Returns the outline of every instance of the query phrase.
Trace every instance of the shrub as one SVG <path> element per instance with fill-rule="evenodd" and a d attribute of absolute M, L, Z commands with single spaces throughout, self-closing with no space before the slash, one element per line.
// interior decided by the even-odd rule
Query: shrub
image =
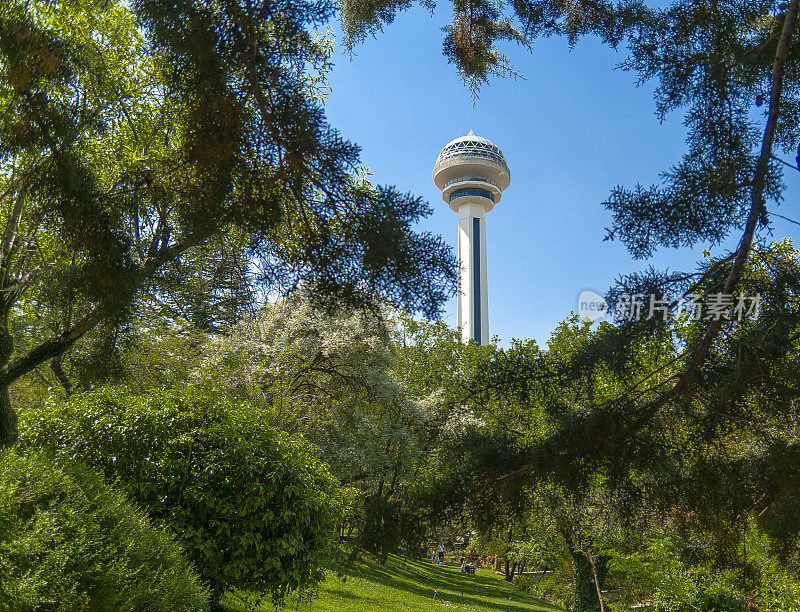
<path fill-rule="evenodd" d="M 196 611 L 209 609 L 207 596 L 183 555 L 179 545 L 163 531 L 156 529 L 121 493 L 103 484 L 97 475 L 80 466 L 59 467 L 41 454 L 22 456 L 12 450 L 0 451 L 0 608 L 7 610 L 106 610 L 140 612 Z"/>
<path fill-rule="evenodd" d="M 184 542 L 189 557 L 212 589 L 215 606 L 226 590 L 265 592 L 279 605 L 289 591 L 302 595 L 310 595 L 324 576 L 320 561 L 332 543 L 333 526 L 341 507 L 338 484 L 311 444 L 269 426 L 265 414 L 249 404 L 230 400 L 200 389 L 155 390 L 136 396 L 121 388 L 107 388 L 76 396 L 64 403 L 48 403 L 23 415 L 21 444 L 51 448 L 63 458 L 83 461 L 117 482 L 158 521 L 170 525 Z"/>
<path fill-rule="evenodd" d="M 515 575 L 512 580 L 512 582 L 516 589 L 524 593 L 529 591 L 531 587 L 531 580 L 527 576 L 521 575 Z"/>

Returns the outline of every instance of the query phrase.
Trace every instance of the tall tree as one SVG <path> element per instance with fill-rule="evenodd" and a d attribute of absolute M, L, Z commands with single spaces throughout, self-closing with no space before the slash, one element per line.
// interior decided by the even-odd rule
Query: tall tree
<path fill-rule="evenodd" d="M 61 355 L 92 328 L 125 320 L 141 291 L 174 296 L 175 287 L 199 268 L 188 264 L 227 243 L 238 249 L 239 263 L 208 280 L 210 290 L 224 292 L 225 281 L 242 273 L 244 256 L 267 290 L 289 289 L 302 280 L 318 297 L 364 303 L 376 295 L 433 316 L 454 285 L 453 258 L 439 237 L 413 231 L 414 223 L 431 212 L 423 201 L 389 187 L 373 187 L 358 179 L 358 147 L 343 140 L 326 122 L 319 103 L 320 80 L 328 65 L 330 46 L 311 30 L 333 16 L 334 3 L 300 0 L 195 2 L 84 0 L 70 3 L 10 0 L 0 5 L 0 232 L 0 444 L 10 444 L 17 434 L 7 388 L 27 372 Z M 50 321 L 21 348 L 9 322 L 16 308 L 38 311 Z M 188 303 L 192 316 L 207 324 L 207 312 Z"/>

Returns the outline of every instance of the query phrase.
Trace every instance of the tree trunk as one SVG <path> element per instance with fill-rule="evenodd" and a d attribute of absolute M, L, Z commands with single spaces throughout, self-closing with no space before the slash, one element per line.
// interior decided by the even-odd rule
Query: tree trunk
<path fill-rule="evenodd" d="M 513 577 L 510 571 L 508 556 L 510 545 L 512 541 L 513 528 L 509 526 L 507 537 L 507 542 L 505 556 L 505 580 L 511 582 Z"/>
<path fill-rule="evenodd" d="M 64 354 L 62 353 L 52 359 L 50 365 L 52 371 L 64 389 L 67 396 L 71 395 L 73 391 L 73 386 L 66 373 L 63 368 L 63 358 Z"/>
<path fill-rule="evenodd" d="M 598 588 L 602 590 L 607 571 L 609 557 L 605 555 L 598 556 L 595 560 L 595 566 L 597 573 L 597 582 L 591 562 L 585 553 L 573 549 L 570 552 L 573 559 L 575 592 L 575 612 L 601 612 L 604 608 L 598 595 Z"/>
<path fill-rule="evenodd" d="M 12 446 L 16 441 L 18 436 L 17 419 L 16 413 L 12 408 L 8 388 L 0 388 L 0 446 Z"/>
<path fill-rule="evenodd" d="M 18 439 L 17 413 L 12 409 L 9 393 L 9 386 L 7 382 L 5 385 L 0 385 L 0 447 L 13 445 Z M 13 351 L 13 338 L 8 328 L 8 319 L 10 307 L 4 304 L 0 309 L 0 367 L 7 366 Z"/>

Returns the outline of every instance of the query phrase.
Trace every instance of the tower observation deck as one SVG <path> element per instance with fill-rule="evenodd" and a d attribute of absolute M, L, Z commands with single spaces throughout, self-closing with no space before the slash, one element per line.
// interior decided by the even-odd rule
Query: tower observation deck
<path fill-rule="evenodd" d="M 433 170 L 433 182 L 442 192 L 443 199 L 459 217 L 458 249 L 459 271 L 457 306 L 457 323 L 464 341 L 472 340 L 481 345 L 489 344 L 486 253 L 485 213 L 490 212 L 500 200 L 504 189 L 510 184 L 510 171 L 500 148 L 487 139 L 477 136 L 471 130 L 468 135 L 453 140 L 444 147 L 438 157 Z"/>

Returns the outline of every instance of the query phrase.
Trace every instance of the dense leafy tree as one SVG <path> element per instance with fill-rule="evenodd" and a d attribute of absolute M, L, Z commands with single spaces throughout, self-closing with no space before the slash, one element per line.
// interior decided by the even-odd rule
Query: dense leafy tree
<path fill-rule="evenodd" d="M 361 509 L 350 518 L 358 524 L 360 544 L 371 550 L 387 553 L 396 546 L 399 538 L 397 515 L 388 521 L 388 515 L 399 511 L 397 491 L 419 460 L 418 432 L 430 418 L 426 404 L 417 402 L 395 374 L 395 349 L 386 313 L 363 309 L 341 308 L 334 311 L 320 308 L 312 294 L 301 290 L 293 296 L 263 307 L 252 317 L 244 319 L 223 336 L 208 345 L 197 378 L 213 385 L 223 385 L 229 392 L 242 394 L 255 404 L 264 407 L 274 424 L 290 432 L 301 433 L 320 447 L 325 460 L 344 485 L 355 487 L 360 491 Z"/>
<path fill-rule="evenodd" d="M 800 259 L 786 240 L 756 251 L 743 276 L 749 291 L 764 298 L 758 318 L 744 318 L 716 342 L 700 375 L 704 386 L 679 402 L 673 401 L 631 437 L 625 428 L 636 416 L 629 402 L 632 392 L 646 383 L 653 387 L 643 391 L 643 398 L 659 398 L 660 388 L 679 376 L 677 364 L 692 335 L 703 332 L 686 315 L 641 335 L 639 326 L 581 325 L 575 317 L 559 326 L 544 351 L 526 349 L 520 343 L 491 354 L 465 389 L 465 400 L 480 405 L 493 428 L 499 428 L 514 442 L 485 452 L 472 472 L 483 473 L 483 495 L 515 498 L 529 486 L 536 488 L 549 479 L 562 487 L 566 513 L 595 525 L 591 536 L 603 524 L 615 525 L 632 535 L 664 522 L 705 541 L 716 568 L 730 568 L 732 578 L 725 583 L 737 592 L 740 604 L 747 593 L 764 593 L 764 584 L 750 580 L 742 544 L 754 522 L 760 537 L 768 536 L 768 563 L 782 557 L 790 561 L 796 550 L 794 449 L 796 444 L 797 360 L 770 334 L 797 339 L 795 271 Z M 576 537 L 561 529 L 568 545 L 579 552 L 596 549 L 591 537 L 576 547 L 568 542 Z M 622 329 L 633 335 L 623 343 L 627 353 L 617 353 Z M 607 517 L 600 523 L 590 518 L 597 508 Z"/>
<path fill-rule="evenodd" d="M 16 420 L 8 399 L 8 386 L 38 366 L 62 355 L 79 339 L 101 324 L 112 330 L 125 320 L 144 290 L 203 327 L 213 326 L 216 319 L 239 314 L 254 280 L 265 290 L 287 290 L 302 280 L 322 298 L 363 302 L 377 293 L 413 311 L 435 314 L 455 279 L 452 256 L 438 237 L 412 231 L 413 223 L 431 211 L 424 202 L 388 187 L 373 187 L 359 177 L 358 150 L 327 125 L 318 102 L 331 45 L 310 31 L 333 15 L 334 3 L 285 0 L 278 2 L 175 3 L 158 0 L 129 1 L 97 0 L 63 3 L 10 1 L 0 4 L 0 186 L 2 298 L 0 312 L 0 442 L 10 443 L 16 435 Z M 30 333 L 19 343 L 20 325 Z M 26 318 L 37 313 L 35 326 Z"/>
<path fill-rule="evenodd" d="M 465 429 L 437 454 L 432 485 L 448 503 L 464 504 L 482 539 L 493 541 L 488 551 L 502 554 L 513 566 L 543 542 L 559 542 L 547 551 L 562 560 L 554 564 L 559 572 L 539 585 L 539 593 L 587 611 L 603 609 L 597 592 L 614 587 L 632 603 L 657 596 L 664 610 L 673 605 L 709 609 L 723 605 L 732 610 L 767 599 L 790 606 L 795 588 L 790 576 L 797 559 L 766 515 L 774 510 L 769 501 L 777 481 L 791 488 L 791 471 L 764 478 L 750 463 L 766 437 L 779 447 L 797 431 L 790 416 L 782 417 L 775 403 L 790 388 L 796 361 L 774 360 L 773 381 L 752 391 L 749 419 L 720 435 L 694 413 L 685 415 L 675 412 L 639 434 L 634 457 L 618 453 L 618 449 L 595 445 L 592 407 L 606 398 L 616 398 L 631 384 L 654 370 L 670 368 L 679 349 L 670 344 L 668 335 L 640 339 L 624 370 L 610 368 L 605 360 L 596 360 L 593 368 L 574 368 L 587 349 L 616 336 L 615 327 L 606 324 L 595 330 L 574 316 L 558 326 L 543 352 L 532 343 L 517 342 L 507 349 L 484 347 L 474 355 L 480 360 L 462 389 L 464 403 L 482 415 L 479 423 Z M 797 253 L 784 241 L 759 254 L 760 268 L 748 269 L 747 278 L 773 284 L 773 257 L 785 264 L 797 260 Z M 663 588 L 654 588 L 658 581 L 643 579 L 652 565 L 660 563 Z M 566 439 L 578 425 L 588 428 L 583 439 Z M 674 323 L 681 333 L 690 333 L 691 327 L 684 321 Z M 782 515 L 781 528 L 790 527 L 791 516 Z M 566 577 L 573 589 L 557 586 Z"/>

